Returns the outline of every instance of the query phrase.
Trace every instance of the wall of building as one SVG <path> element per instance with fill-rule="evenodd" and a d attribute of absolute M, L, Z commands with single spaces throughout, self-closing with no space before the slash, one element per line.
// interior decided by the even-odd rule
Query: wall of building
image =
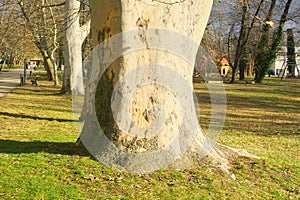
<path fill-rule="evenodd" d="M 287 64 L 287 57 L 286 53 L 287 51 L 287 47 L 285 46 L 283 46 L 280 51 L 279 51 L 276 59 L 274 64 L 273 64 L 272 68 L 275 72 L 275 76 L 280 76 L 281 78 L 284 70 L 284 77 L 286 77 L 288 73 Z M 295 46 L 296 60 L 295 74 L 298 78 L 300 76 L 300 72 L 299 74 L 300 68 L 300 46 L 296 47 Z"/>

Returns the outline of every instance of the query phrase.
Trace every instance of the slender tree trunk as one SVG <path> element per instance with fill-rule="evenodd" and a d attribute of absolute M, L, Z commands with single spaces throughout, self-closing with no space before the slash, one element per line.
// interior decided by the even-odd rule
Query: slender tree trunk
<path fill-rule="evenodd" d="M 240 72 L 239 76 L 239 80 L 244 80 L 245 78 L 245 72 L 246 64 L 245 59 L 242 59 L 240 62 L 239 66 Z"/>
<path fill-rule="evenodd" d="M 241 47 L 241 57 L 239 63 L 240 74 L 239 75 L 239 80 L 244 80 L 245 78 L 245 74 L 246 70 L 247 62 L 249 59 L 249 54 L 247 48 L 245 47 L 246 43 L 245 40 L 247 39 L 247 35 L 249 32 L 250 31 L 249 28 L 243 28 L 245 29 L 243 33 L 243 43 Z"/>
<path fill-rule="evenodd" d="M 53 81 L 54 79 L 54 68 L 53 63 L 51 59 L 51 57 L 48 52 L 47 50 L 41 49 L 40 50 L 40 51 L 44 61 L 44 67 L 47 73 L 47 80 L 49 81 Z"/>
<path fill-rule="evenodd" d="M 9 68 L 12 68 L 14 64 L 15 56 L 14 56 L 12 51 L 10 52 L 9 63 Z"/>
<path fill-rule="evenodd" d="M 249 77 L 253 77 L 254 64 L 254 60 L 252 56 L 252 55 L 251 53 L 248 63 L 249 63 L 247 71 L 247 76 Z"/>
<path fill-rule="evenodd" d="M 83 42 L 89 33 L 90 29 L 90 22 L 87 22 L 85 25 L 81 26 L 80 25 L 79 17 L 80 1 L 75 0 L 66 1 L 65 7 L 67 12 L 65 18 L 65 36 L 64 47 L 65 67 L 63 85 L 62 92 L 66 93 L 70 93 L 74 91 L 80 94 L 84 94 L 83 74 L 82 63 L 82 46 Z"/>
<path fill-rule="evenodd" d="M 293 77 L 297 76 L 295 74 L 296 71 L 295 70 L 296 62 L 295 47 L 293 31 L 293 29 L 288 29 L 287 32 L 287 62 L 289 73 L 293 74 L 292 75 L 292 77 Z"/>
<path fill-rule="evenodd" d="M 6 64 L 6 57 L 4 57 L 3 62 L 1 68 L 2 69 L 4 69 Z"/>
<path fill-rule="evenodd" d="M 233 65 L 232 73 L 232 77 L 230 83 L 234 83 L 237 71 L 240 64 L 239 64 L 242 54 L 244 46 L 242 46 L 244 37 L 245 25 L 246 21 L 246 17 L 248 9 L 248 2 L 249 1 L 245 0 L 243 2 L 243 9 L 242 16 L 241 25 L 238 42 L 236 49 L 235 57 Z"/>
<path fill-rule="evenodd" d="M 233 66 L 231 60 L 232 60 L 231 57 L 231 48 L 230 50 L 231 45 L 230 40 L 231 42 L 232 33 L 234 29 L 234 24 L 233 24 L 230 29 L 229 34 L 228 32 L 227 45 L 227 52 L 229 64 L 231 69 L 233 69 Z M 232 74 L 232 71 L 231 72 Z"/>
<path fill-rule="evenodd" d="M 54 57 L 56 51 L 59 47 L 59 44 L 57 40 L 57 36 L 58 32 L 57 25 L 53 12 L 52 7 L 49 7 L 50 14 L 53 22 L 53 29 L 52 27 L 53 33 L 53 40 L 52 42 L 53 48 L 50 55 L 51 61 L 53 66 L 54 78 L 54 84 L 55 86 L 59 86 L 60 85 L 58 76 L 57 65 L 56 61 L 55 56 Z"/>
<path fill-rule="evenodd" d="M 57 64 L 58 63 L 56 63 L 53 55 L 51 55 L 50 59 L 53 67 L 53 71 L 54 83 L 55 86 L 59 86 L 60 85 L 59 81 L 57 67 L 58 69 Z"/>

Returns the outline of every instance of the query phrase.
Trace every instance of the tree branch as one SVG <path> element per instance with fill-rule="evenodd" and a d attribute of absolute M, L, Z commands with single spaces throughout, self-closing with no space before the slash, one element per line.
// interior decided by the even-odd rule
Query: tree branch
<path fill-rule="evenodd" d="M 81 43 L 82 41 L 82 44 L 85 39 L 89 34 L 90 33 L 91 19 L 89 19 L 84 25 L 80 27 L 81 37 Z"/>
<path fill-rule="evenodd" d="M 43 6 L 45 8 L 50 8 L 64 6 L 65 4 L 65 2 L 61 2 L 63 3 L 56 4 L 52 4 Z"/>

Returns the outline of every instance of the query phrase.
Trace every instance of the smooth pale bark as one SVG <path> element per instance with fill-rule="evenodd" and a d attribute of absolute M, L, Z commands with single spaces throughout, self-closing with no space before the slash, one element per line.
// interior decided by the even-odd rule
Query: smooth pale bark
<path fill-rule="evenodd" d="M 50 57 L 53 67 L 54 74 L 54 82 L 55 86 L 59 86 L 60 85 L 58 75 L 57 69 L 57 65 L 55 57 L 56 50 L 59 48 L 59 44 L 57 40 L 58 34 L 58 30 L 56 20 L 53 12 L 52 7 L 49 7 L 49 9 L 52 21 L 53 21 L 53 26 L 52 28 L 53 32 L 53 36 L 52 43 L 53 47 L 51 52 Z"/>
<path fill-rule="evenodd" d="M 138 30 L 143 34 L 149 28 L 159 28 L 166 29 L 177 32 L 191 39 L 200 43 L 209 15 L 212 1 L 203 1 L 195 2 L 187 1 L 173 4 L 157 2 L 127 1 L 110 1 L 104 0 L 100 1 L 90 1 L 92 12 L 92 31 L 94 46 L 115 34 L 132 30 Z M 124 142 L 122 148 L 131 148 L 137 151 L 142 151 L 144 147 L 127 146 L 133 138 L 129 136 L 125 136 L 115 123 L 111 109 L 111 96 L 115 85 L 125 73 L 134 69 L 138 66 L 142 66 L 150 64 L 157 65 L 163 63 L 167 66 L 170 66 L 182 76 L 188 84 L 192 87 L 192 79 L 193 67 L 184 62 L 178 55 L 172 55 L 163 51 L 159 52 L 153 50 L 145 49 L 129 55 L 124 55 L 113 63 L 103 75 L 97 90 L 96 101 L 97 116 L 99 121 L 106 131 L 106 135 L 117 143 L 121 140 Z M 173 119 L 156 138 L 151 138 L 153 145 L 148 148 L 153 149 L 157 149 L 164 145 L 173 137 L 179 133 L 181 117 L 177 117 L 181 114 L 172 98 L 165 98 L 172 95 L 169 92 L 158 86 L 154 87 L 149 86 L 140 88 L 132 101 L 135 105 L 129 110 L 135 123 L 142 127 L 148 126 L 151 122 L 146 119 L 154 116 L 145 117 L 145 112 L 154 106 L 155 102 L 166 102 L 163 106 L 168 111 L 173 114 L 178 119 Z M 197 50 L 191 53 L 192 60 L 196 60 Z M 97 88 L 90 88 L 90 93 Z M 151 74 L 141 75 L 142 76 L 151 76 Z M 199 14 L 200 8 L 203 13 Z M 135 81 L 131 79 L 125 81 Z M 120 107 L 127 106 L 122 104 Z"/>
<path fill-rule="evenodd" d="M 82 44 L 88 35 L 90 31 L 90 22 L 85 23 L 83 26 L 80 26 L 79 16 L 80 1 L 76 0 L 70 0 L 66 1 L 65 8 L 66 9 L 65 26 L 66 32 L 65 30 L 64 55 L 65 59 L 64 74 L 63 92 L 68 93 L 75 91 L 80 94 L 84 93 L 83 77 L 82 60 Z"/>
<path fill-rule="evenodd" d="M 138 71 L 145 65 L 150 67 L 162 64 L 171 68 L 183 77 L 190 87 L 193 87 L 192 83 L 193 66 L 190 66 L 177 55 L 171 55 L 170 53 L 158 50 L 148 49 L 146 44 L 145 49 L 123 55 L 112 63 L 104 73 L 98 83 L 97 74 L 89 77 L 90 81 L 86 91 L 85 97 L 87 102 L 84 115 L 91 115 L 96 112 L 98 120 L 106 136 L 117 146 L 124 151 L 135 152 L 153 151 L 161 148 L 179 134 L 182 117 L 179 102 L 174 101 L 174 95 L 165 88 L 159 85 L 153 85 L 138 87 L 129 104 L 128 112 L 130 116 L 120 114 L 119 117 L 129 118 L 137 125 L 141 127 L 148 127 L 156 116 L 150 112 L 151 108 L 157 105 L 162 106 L 166 113 L 171 114 L 167 116 L 168 121 L 158 135 L 142 139 L 138 139 L 123 132 L 115 121 L 111 108 L 111 101 L 114 88 L 126 73 L 134 70 Z M 212 0 L 194 1 L 152 1 L 148 0 L 140 1 L 104 0 L 90 0 L 92 19 L 92 33 L 94 46 L 96 46 L 108 38 L 116 34 L 132 30 L 136 30 L 140 32 L 141 36 L 145 36 L 144 40 L 147 41 L 146 29 L 155 28 L 167 29 L 181 34 L 195 41 L 200 44 L 201 39 L 205 29 L 212 3 Z M 200 157 L 208 152 L 203 151 L 204 143 L 208 140 L 199 127 L 196 131 L 196 138 L 189 149 L 173 164 L 168 167 L 171 169 L 182 169 L 201 165 Z M 236 150 L 217 144 L 204 163 L 209 163 L 216 166 L 229 173 L 228 168 L 228 162 L 227 158 L 239 155 L 241 151 Z M 126 95 L 126 88 L 118 90 L 121 94 L 120 108 L 128 106 L 121 98 Z M 196 61 L 197 50 L 191 51 L 187 47 L 183 47 Z M 83 134 L 89 134 L 84 130 L 93 130 L 93 124 L 84 125 Z M 91 94 L 96 91 L 95 107 L 93 104 L 94 101 Z M 135 83 L 135 78 L 128 80 L 122 80 L 125 82 Z M 151 76 L 152 74 L 144 74 L 140 73 L 140 76 Z M 109 42 L 106 47 L 112 51 Z M 94 72 L 98 72 L 96 68 Z"/>

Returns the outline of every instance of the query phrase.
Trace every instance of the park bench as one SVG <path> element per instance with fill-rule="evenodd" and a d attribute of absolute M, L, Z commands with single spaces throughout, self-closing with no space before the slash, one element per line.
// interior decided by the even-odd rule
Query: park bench
<path fill-rule="evenodd" d="M 35 86 L 39 86 L 38 85 L 37 81 L 39 77 L 37 75 L 35 78 L 31 80 L 32 85 L 31 83 L 31 85 L 35 87 Z"/>

